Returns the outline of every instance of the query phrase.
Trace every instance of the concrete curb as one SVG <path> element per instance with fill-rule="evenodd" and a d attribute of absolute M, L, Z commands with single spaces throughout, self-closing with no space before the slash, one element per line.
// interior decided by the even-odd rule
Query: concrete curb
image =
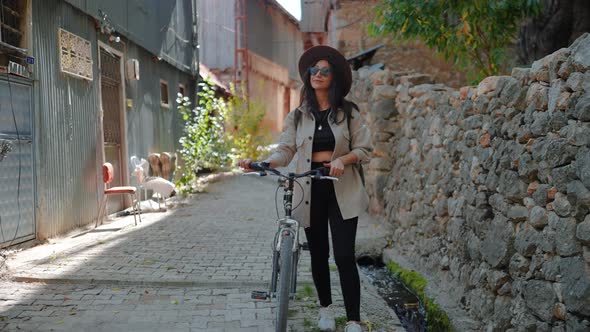
<path fill-rule="evenodd" d="M 127 280 L 105 279 L 79 278 L 49 278 L 20 276 L 16 276 L 11 279 L 15 282 L 34 283 L 57 284 L 113 285 L 127 285 L 138 286 L 161 287 L 172 287 L 187 288 L 191 287 L 200 288 L 231 288 L 235 289 L 254 288 L 253 290 L 265 290 L 268 286 L 268 281 L 223 281 L 201 280 L 178 281 L 170 280 L 155 281 L 143 280 Z"/>

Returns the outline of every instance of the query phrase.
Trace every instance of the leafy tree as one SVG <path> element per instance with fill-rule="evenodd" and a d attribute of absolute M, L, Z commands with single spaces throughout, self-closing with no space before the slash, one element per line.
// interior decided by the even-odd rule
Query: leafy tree
<path fill-rule="evenodd" d="M 471 74 L 473 79 L 480 79 L 486 76 L 498 74 L 500 70 L 506 63 L 508 53 L 507 48 L 515 37 L 519 24 L 524 17 L 534 14 L 540 9 L 539 0 L 420 0 L 384 0 L 376 7 L 377 21 L 370 25 L 370 32 L 375 35 L 392 33 L 401 39 L 412 39 L 418 37 L 437 52 L 443 55 L 446 60 L 453 59 L 455 64 L 463 68 L 475 68 L 476 72 Z"/>

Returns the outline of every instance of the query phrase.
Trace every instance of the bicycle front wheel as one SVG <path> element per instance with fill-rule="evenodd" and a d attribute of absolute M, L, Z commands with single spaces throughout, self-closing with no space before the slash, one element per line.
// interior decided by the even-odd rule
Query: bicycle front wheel
<path fill-rule="evenodd" d="M 292 251 L 294 238 L 291 232 L 287 232 L 283 235 L 281 235 L 280 262 L 279 279 L 279 287 L 277 293 L 276 325 L 276 332 L 283 332 L 287 330 L 288 309 L 289 305 L 293 264 L 293 253 Z"/>

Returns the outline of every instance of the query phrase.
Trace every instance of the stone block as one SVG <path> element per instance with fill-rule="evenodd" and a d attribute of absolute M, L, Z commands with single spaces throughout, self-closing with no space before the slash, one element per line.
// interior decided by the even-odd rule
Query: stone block
<path fill-rule="evenodd" d="M 510 259 L 509 266 L 509 270 L 508 268 L 510 274 L 513 279 L 517 279 L 524 278 L 529 270 L 530 260 L 524 256 L 519 253 L 514 253 Z"/>
<path fill-rule="evenodd" d="M 541 275 L 544 280 L 551 281 L 555 282 L 559 280 L 560 276 L 561 257 L 555 256 L 545 255 L 544 258 L 541 269 L 540 268 Z M 560 290 L 554 287 L 558 300 L 562 300 L 562 294 Z"/>
<path fill-rule="evenodd" d="M 556 109 L 563 111 L 567 109 L 568 105 L 570 104 L 570 100 L 572 95 L 572 93 L 566 91 L 562 91 L 564 92 L 561 92 L 557 99 L 556 104 Z"/>
<path fill-rule="evenodd" d="M 478 84 L 476 92 L 476 96 L 482 96 L 487 94 L 491 92 L 500 92 L 500 90 L 506 82 L 509 76 L 490 76 L 485 78 Z"/>
<path fill-rule="evenodd" d="M 372 158 L 369 164 L 369 168 L 373 170 L 382 171 L 390 171 L 392 166 L 392 162 L 390 160 L 383 158 Z"/>
<path fill-rule="evenodd" d="M 550 129 L 549 122 L 550 115 L 546 112 L 534 112 L 533 115 L 533 121 L 530 127 L 532 133 L 534 137 L 545 136 L 549 130 Z"/>
<path fill-rule="evenodd" d="M 414 75 L 409 75 L 401 76 L 400 79 L 400 83 L 404 85 L 419 85 L 429 83 L 434 83 L 434 82 L 431 76 L 426 74 L 412 74 Z"/>
<path fill-rule="evenodd" d="M 564 257 L 576 255 L 582 252 L 581 244 L 576 239 L 576 228 L 577 224 L 575 218 L 562 218 L 553 212 L 549 212 L 549 226 L 556 231 L 555 243 L 557 254 Z"/>
<path fill-rule="evenodd" d="M 484 235 L 484 239 L 481 245 L 480 251 L 483 259 L 493 268 L 498 268 L 507 265 L 512 254 L 513 250 L 513 230 L 511 224 L 502 218 L 496 217 L 489 226 L 488 230 Z"/>
<path fill-rule="evenodd" d="M 490 270 L 487 274 L 487 283 L 490 289 L 495 293 L 507 282 L 511 279 L 510 278 L 508 274 L 502 271 L 494 270 Z"/>
<path fill-rule="evenodd" d="M 529 218 L 528 222 L 534 227 L 538 229 L 543 229 L 548 223 L 548 218 L 547 211 L 543 208 L 539 206 L 534 206 L 530 211 Z"/>
<path fill-rule="evenodd" d="M 531 228 L 526 228 L 521 230 L 516 234 L 514 242 L 514 246 L 517 252 L 521 255 L 525 257 L 530 257 L 534 255 L 536 251 L 539 241 L 541 234 L 537 231 Z"/>
<path fill-rule="evenodd" d="M 577 225 L 576 232 L 576 238 L 584 244 L 584 245 L 589 246 L 590 244 L 590 215 L 586 216 L 586 217 L 584 221 Z"/>
<path fill-rule="evenodd" d="M 567 89 L 574 92 L 579 91 L 590 91 L 590 73 L 586 73 L 574 72 L 569 77 L 566 82 L 565 87 Z"/>
<path fill-rule="evenodd" d="M 570 116 L 581 121 L 590 121 L 590 93 L 586 93 L 586 94 L 580 97 L 576 100 L 575 109 L 574 107 L 573 112 L 569 112 Z"/>
<path fill-rule="evenodd" d="M 548 104 L 548 87 L 545 86 L 539 83 L 533 83 L 529 88 L 526 95 L 526 102 L 530 107 L 534 107 L 535 109 L 544 111 L 547 110 Z"/>
<path fill-rule="evenodd" d="M 565 192 L 567 191 L 567 186 L 571 181 L 576 179 L 575 170 L 574 166 L 571 164 L 569 164 L 564 166 L 555 168 L 551 171 L 551 179 L 550 183 L 558 189 L 558 191 Z"/>
<path fill-rule="evenodd" d="M 509 200 L 515 202 L 521 202 L 523 198 L 527 196 L 528 185 L 523 181 L 519 177 L 517 172 L 511 171 L 503 171 L 500 176 L 499 185 L 499 191 Z"/>
<path fill-rule="evenodd" d="M 549 168 L 553 168 L 565 165 L 572 161 L 576 155 L 576 148 L 568 144 L 566 140 L 561 138 L 559 139 L 551 139 L 546 142 L 546 145 L 542 146 L 540 151 L 538 151 L 540 154 L 540 159 L 546 162 Z M 533 156 L 535 155 L 535 151 L 533 151 Z"/>
<path fill-rule="evenodd" d="M 387 85 L 379 85 L 374 87 L 372 96 L 373 100 L 394 99 L 396 98 L 397 94 L 396 88 L 395 86 Z"/>
<path fill-rule="evenodd" d="M 553 306 L 557 301 L 557 297 L 550 282 L 538 280 L 531 280 L 526 282 L 523 288 L 523 294 L 526 305 L 534 314 L 546 322 L 550 322 L 553 316 Z"/>
<path fill-rule="evenodd" d="M 567 196 L 559 192 L 555 194 L 555 198 L 551 204 L 556 214 L 561 217 L 567 217 L 571 214 L 572 207 L 570 203 L 567 198 Z"/>
<path fill-rule="evenodd" d="M 586 188 L 582 182 L 577 180 L 570 182 L 567 186 L 567 197 L 573 208 L 573 215 L 577 220 L 581 221 L 589 211 L 590 207 L 590 190 Z"/>
<path fill-rule="evenodd" d="M 559 132 L 562 128 L 568 124 L 567 116 L 566 116 L 564 112 L 558 110 L 553 112 L 548 113 L 549 117 L 548 123 L 549 127 L 550 130 L 554 132 Z"/>
<path fill-rule="evenodd" d="M 547 110 L 552 113 L 555 109 L 556 111 L 557 103 L 557 102 L 560 96 L 564 89 L 565 84 L 562 80 L 558 79 L 556 79 L 551 82 L 551 85 L 548 90 L 548 106 Z"/>
<path fill-rule="evenodd" d="M 590 33 L 587 32 L 578 37 L 570 47 L 570 55 L 568 60 L 571 60 L 572 67 L 577 71 L 587 71 L 590 67 Z"/>
<path fill-rule="evenodd" d="M 562 276 L 561 281 L 563 288 L 564 303 L 568 309 L 570 311 L 579 315 L 590 316 L 590 307 L 588 304 L 588 299 L 590 299 L 590 274 L 582 257 L 579 256 L 575 257 L 570 257 L 562 259 L 560 268 Z"/>
<path fill-rule="evenodd" d="M 590 123 L 585 123 L 577 121 L 563 127 L 560 131 L 560 136 L 566 139 L 568 144 L 576 146 L 590 146 Z"/>
<path fill-rule="evenodd" d="M 582 147 L 577 151 L 576 158 L 576 175 L 586 187 L 586 188 L 590 189 L 590 148 L 586 147 Z"/>
<path fill-rule="evenodd" d="M 382 119 L 388 120 L 388 119 L 399 114 L 395 105 L 395 101 L 392 99 L 384 99 L 386 100 L 381 100 L 373 103 L 370 116 L 373 122 Z"/>
<path fill-rule="evenodd" d="M 524 68 L 514 67 L 511 72 L 511 76 L 517 80 L 522 84 L 520 85 L 528 85 L 530 81 L 531 72 L 531 68 Z"/>
<path fill-rule="evenodd" d="M 392 133 L 380 132 L 375 132 L 373 136 L 373 140 L 376 142 L 387 142 L 393 135 Z"/>
<path fill-rule="evenodd" d="M 507 216 L 512 222 L 517 222 L 524 221 L 528 218 L 529 214 L 529 210 L 524 206 L 518 205 L 514 205 L 510 207 L 508 211 Z"/>
<path fill-rule="evenodd" d="M 549 64 L 546 58 L 542 58 L 533 62 L 531 66 L 530 76 L 534 79 L 532 80 L 538 81 L 549 82 L 550 80 L 549 69 Z"/>

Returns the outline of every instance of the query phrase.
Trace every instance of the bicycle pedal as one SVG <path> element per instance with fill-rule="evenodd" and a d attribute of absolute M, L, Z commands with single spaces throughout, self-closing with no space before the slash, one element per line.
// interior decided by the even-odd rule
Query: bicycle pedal
<path fill-rule="evenodd" d="M 300 245 L 301 250 L 309 251 L 309 247 L 308 242 L 305 242 Z"/>
<path fill-rule="evenodd" d="M 266 300 L 270 297 L 269 296 L 268 292 L 260 291 L 252 291 L 251 296 L 252 299 L 259 300 Z"/>

